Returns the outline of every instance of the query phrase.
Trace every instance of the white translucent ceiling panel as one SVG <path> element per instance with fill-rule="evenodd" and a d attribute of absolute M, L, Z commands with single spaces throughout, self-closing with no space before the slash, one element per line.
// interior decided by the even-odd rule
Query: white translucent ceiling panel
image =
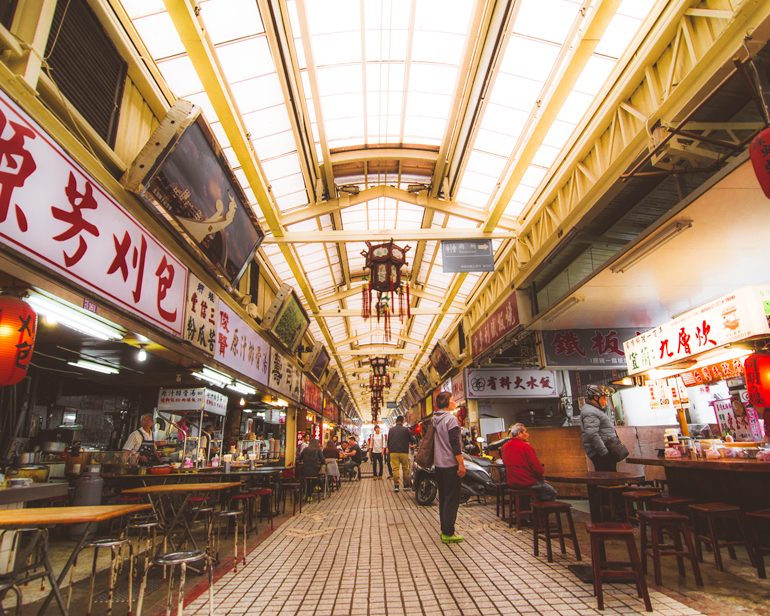
<path fill-rule="evenodd" d="M 161 59 L 184 53 L 185 48 L 174 27 L 171 19 L 167 12 L 151 14 L 144 17 L 134 19 L 134 25 L 153 58 Z"/>
<path fill-rule="evenodd" d="M 203 87 L 193 65 L 188 56 L 185 55 L 157 63 L 160 69 L 166 82 L 173 92 L 180 98 L 193 93 L 201 92 Z"/>
<path fill-rule="evenodd" d="M 519 11 L 514 24 L 514 32 L 538 39 L 560 44 L 564 44 L 580 8 L 580 2 L 568 0 L 522 0 L 519 7 Z"/>
<path fill-rule="evenodd" d="M 199 0 L 198 4 L 209 35 L 215 45 L 227 41 L 243 38 L 265 32 L 257 5 L 253 0 Z"/>

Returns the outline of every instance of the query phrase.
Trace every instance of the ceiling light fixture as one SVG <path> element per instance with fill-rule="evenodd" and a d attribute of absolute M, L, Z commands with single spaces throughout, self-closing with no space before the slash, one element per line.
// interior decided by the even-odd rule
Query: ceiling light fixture
<path fill-rule="evenodd" d="M 136 357 L 137 361 L 141 362 L 145 361 L 147 357 L 147 353 L 145 349 L 145 345 L 141 344 Z"/>
<path fill-rule="evenodd" d="M 85 369 L 106 374 L 118 374 L 119 370 L 113 367 L 108 366 L 88 361 L 83 360 L 79 360 L 75 362 L 68 362 L 68 365 Z"/>
<path fill-rule="evenodd" d="M 217 372 L 207 367 L 203 367 L 201 371 L 192 373 L 194 377 L 204 380 L 206 380 L 215 385 L 222 387 L 229 385 L 231 382 L 231 377 L 225 375 Z"/>
<path fill-rule="evenodd" d="M 610 266 L 612 273 L 623 273 L 657 250 L 693 225 L 693 220 L 677 220 L 665 227 L 651 239 L 639 245 L 632 249 Z"/>
<path fill-rule="evenodd" d="M 245 395 L 253 395 L 256 393 L 256 389 L 236 380 L 231 383 L 227 384 L 227 388 L 231 389 Z"/>
<path fill-rule="evenodd" d="M 545 320 L 548 322 L 552 322 L 585 300 L 585 297 L 579 296 L 572 296 L 549 313 Z"/>
<path fill-rule="evenodd" d="M 62 303 L 57 302 L 39 294 L 35 293 L 29 296 L 26 301 L 40 314 L 44 315 L 48 321 L 52 319 L 57 322 L 81 333 L 104 340 L 119 340 L 123 339 L 123 333 L 116 326 L 112 326 L 78 311 Z"/>

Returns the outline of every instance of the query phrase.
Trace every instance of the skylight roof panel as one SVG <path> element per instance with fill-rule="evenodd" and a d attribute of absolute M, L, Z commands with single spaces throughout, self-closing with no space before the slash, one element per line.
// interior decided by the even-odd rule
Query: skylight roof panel
<path fill-rule="evenodd" d="M 284 132 L 254 140 L 254 147 L 260 160 L 282 156 L 291 152 L 296 152 L 297 148 L 297 144 L 294 140 L 294 134 L 290 131 Z"/>
<path fill-rule="evenodd" d="M 313 35 L 313 52 L 316 66 L 320 67 L 361 62 L 362 57 L 361 50 L 361 38 L 359 30 L 351 32 L 341 32 L 324 35 Z"/>
<path fill-rule="evenodd" d="M 546 168 L 535 165 L 529 165 L 521 180 L 521 184 L 532 187 L 537 187 L 545 176 L 547 172 Z"/>
<path fill-rule="evenodd" d="M 474 150 L 469 158 L 467 169 L 482 174 L 488 175 L 494 177 L 495 179 L 499 178 L 503 171 L 507 162 L 506 158 L 495 156 Z"/>
<path fill-rule="evenodd" d="M 190 94 L 201 92 L 204 90 L 203 86 L 195 70 L 189 57 L 186 55 L 159 62 L 158 65 L 168 86 L 176 96 L 182 98 Z"/>
<path fill-rule="evenodd" d="M 513 32 L 560 44 L 564 43 L 578 13 L 581 3 L 564 0 L 523 0 L 520 5 L 519 11 L 513 28 Z"/>
<path fill-rule="evenodd" d="M 446 227 L 450 229 L 456 229 L 463 228 L 474 229 L 478 228 L 478 223 L 475 221 L 457 216 L 449 215 Z"/>
<path fill-rule="evenodd" d="M 165 11 L 165 6 L 163 0 L 122 0 L 121 3 L 131 19 L 135 19 L 160 12 Z"/>
<path fill-rule="evenodd" d="M 543 86 L 543 82 L 501 72 L 498 75 L 490 98 L 490 102 L 507 107 L 529 112 L 540 97 Z"/>
<path fill-rule="evenodd" d="M 431 117 L 445 119 L 448 117 L 452 98 L 450 96 L 432 93 L 414 92 L 407 97 L 407 103 L 406 114 L 410 116 Z"/>
<path fill-rule="evenodd" d="M 593 97 L 573 90 L 568 97 L 558 115 L 557 119 L 578 124 L 593 101 Z"/>
<path fill-rule="evenodd" d="M 275 199 L 282 213 L 287 213 L 291 208 L 295 208 L 299 206 L 304 206 L 308 204 L 309 200 L 306 190 L 302 189 L 302 190 L 284 195 L 277 195 Z"/>
<path fill-rule="evenodd" d="M 574 87 L 575 91 L 581 92 L 595 97 L 609 76 L 616 64 L 614 59 L 594 54 L 589 60 Z"/>
<path fill-rule="evenodd" d="M 404 137 L 405 141 L 417 140 L 432 145 L 441 142 L 446 125 L 446 119 L 422 117 L 406 117 L 404 123 Z"/>
<path fill-rule="evenodd" d="M 242 186 L 248 186 L 249 184 L 244 171 L 239 167 L 233 169 L 234 174 L 241 185 Z"/>
<path fill-rule="evenodd" d="M 532 161 L 536 165 L 550 168 L 558 156 L 560 148 L 549 146 L 544 144 L 539 147 Z"/>
<path fill-rule="evenodd" d="M 556 119 L 543 140 L 543 144 L 560 149 L 568 141 L 575 129 L 575 124 L 558 120 Z"/>
<path fill-rule="evenodd" d="M 525 203 L 520 202 L 511 200 L 506 207 L 505 211 L 505 215 L 513 217 L 516 217 L 520 215 L 526 205 Z"/>
<path fill-rule="evenodd" d="M 264 29 L 259 11 L 256 4 L 253 0 L 206 0 L 198 3 L 201 9 L 201 14 L 206 25 L 207 32 L 215 45 L 219 43 L 249 36 L 264 32 Z"/>
<path fill-rule="evenodd" d="M 521 36 L 511 35 L 501 67 L 502 72 L 527 78 L 536 81 L 544 82 L 556 61 L 560 51 L 560 45 L 531 39 Z M 522 61 L 525 57 L 527 61 Z"/>
<path fill-rule="evenodd" d="M 513 137 L 518 137 L 521 133 L 526 123 L 529 113 L 520 110 L 502 106 L 494 103 L 489 103 L 484 112 L 484 117 L 482 121 L 482 126 Z"/>
<path fill-rule="evenodd" d="M 277 105 L 281 105 L 285 102 L 279 79 L 276 73 L 266 75 L 236 83 L 231 83 L 231 90 L 238 105 L 239 111 L 243 114 Z"/>
<path fill-rule="evenodd" d="M 512 196 L 512 200 L 517 201 L 524 203 L 528 202 L 534 193 L 535 188 L 530 186 L 526 186 L 522 184 L 519 184 L 514 192 Z"/>
<path fill-rule="evenodd" d="M 616 13 L 642 20 L 646 18 L 654 6 L 656 0 L 624 0 Z"/>
<path fill-rule="evenodd" d="M 184 45 L 179 37 L 169 14 L 164 11 L 133 20 L 134 26 L 145 44 L 152 57 L 156 60 L 185 53 Z"/>
<path fill-rule="evenodd" d="M 231 168 L 236 168 L 240 166 L 236 155 L 232 147 L 222 148 L 222 149 L 227 161 Z"/>
<path fill-rule="evenodd" d="M 445 64 L 459 65 L 462 60 L 462 53 L 464 46 L 465 34 L 454 34 L 432 31 L 417 31 L 413 38 L 412 61 Z"/>
<path fill-rule="evenodd" d="M 356 139 L 363 140 L 364 130 L 363 116 L 350 117 L 334 120 L 325 121 L 326 133 L 330 148 L 333 141 L 338 142 L 336 147 L 343 147 L 338 143 L 343 140 L 352 140 Z"/>
<path fill-rule="evenodd" d="M 342 119 L 363 115 L 363 93 L 348 93 L 346 94 L 334 95 L 323 97 L 324 119 L 328 124 L 329 121 Z"/>
<path fill-rule="evenodd" d="M 215 136 L 221 148 L 228 147 L 230 143 L 226 133 L 220 122 L 216 121 L 211 121 L 207 114 L 206 118 L 210 123 L 210 125 Z"/>
<path fill-rule="evenodd" d="M 218 117 L 214 108 L 208 96 L 205 92 L 200 92 L 193 94 L 187 94 L 184 98 L 192 103 L 201 107 L 205 117 L 208 122 L 218 122 Z M 229 145 L 229 140 L 226 141 Z M 219 145 L 222 145 L 221 141 Z"/>
<path fill-rule="evenodd" d="M 244 122 L 251 133 L 253 139 L 257 139 L 291 130 L 291 123 L 286 108 L 282 105 L 276 105 L 276 106 L 249 113 L 243 115 Z"/>
<path fill-rule="evenodd" d="M 517 135 L 516 137 L 489 130 L 482 127 L 478 132 L 474 146 L 474 148 L 488 153 L 507 158 L 510 156 L 517 142 Z"/>
<path fill-rule="evenodd" d="M 275 66 L 265 36 L 258 37 L 221 45 L 216 47 L 219 62 L 229 82 L 235 82 L 275 72 Z"/>
<path fill-rule="evenodd" d="M 494 189 L 497 182 L 497 179 L 491 176 L 471 171 L 467 171 L 463 176 L 462 183 L 463 188 L 465 188 L 486 194 L 491 194 Z"/>
<path fill-rule="evenodd" d="M 295 154 L 290 154 L 285 156 L 268 160 L 262 161 L 262 167 L 267 177 L 272 181 L 281 178 L 296 174 L 301 173 L 301 169 L 298 156 Z M 315 221 L 307 221 L 312 223 L 315 229 Z"/>
<path fill-rule="evenodd" d="M 633 39 L 641 24 L 642 20 L 620 14 L 616 14 L 611 21 L 595 50 L 595 53 L 608 56 L 616 59 L 620 57 Z"/>
<path fill-rule="evenodd" d="M 325 34 L 339 32 L 348 32 L 360 30 L 360 9 L 361 3 L 357 0 L 335 0 L 332 11 L 327 0 L 312 0 L 305 3 L 310 29 L 313 35 Z"/>
<path fill-rule="evenodd" d="M 492 193 L 481 192 L 472 190 L 463 186 L 461 186 L 457 193 L 456 200 L 460 203 L 482 210 L 485 208 Z"/>
<path fill-rule="evenodd" d="M 448 95 L 452 94 L 455 84 L 457 72 L 457 68 L 453 66 L 446 66 L 437 64 L 419 63 L 413 63 L 410 71 L 409 88 L 409 92 L 421 92 L 436 93 Z"/>
<path fill-rule="evenodd" d="M 339 66 L 323 67 L 317 69 L 318 84 L 321 97 L 339 94 L 363 91 L 361 68 L 360 64 L 343 65 Z"/>

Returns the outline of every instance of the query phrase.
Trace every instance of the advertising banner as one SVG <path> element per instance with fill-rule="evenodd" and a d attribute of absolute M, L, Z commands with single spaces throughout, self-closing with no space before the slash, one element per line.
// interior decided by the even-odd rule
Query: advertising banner
<path fill-rule="evenodd" d="M 191 271 L 188 276 L 185 317 L 184 339 L 210 355 L 214 355 L 217 339 L 217 325 L 219 318 L 219 299 L 216 294 L 199 280 Z"/>
<path fill-rule="evenodd" d="M 268 386 L 283 395 L 295 401 L 300 401 L 302 392 L 302 381 L 303 377 L 302 372 L 291 363 L 288 358 L 272 347 Z"/>
<path fill-rule="evenodd" d="M 615 369 L 625 365 L 625 356 L 622 343 L 640 334 L 636 328 L 615 328 L 613 329 L 579 329 L 542 331 L 545 365 L 550 368 L 579 368 L 583 367 Z"/>
<path fill-rule="evenodd" d="M 465 386 L 465 376 L 464 371 L 459 374 L 453 377 L 452 378 L 452 391 L 454 399 L 457 404 L 462 404 L 466 401 Z"/>
<path fill-rule="evenodd" d="M 187 268 L 122 207 L 19 108 L 4 93 L 0 91 L 0 122 L 3 165 L 0 171 L 0 241 L 35 261 L 151 323 L 181 337 L 183 330 Z"/>
<path fill-rule="evenodd" d="M 226 415 L 227 397 L 221 393 L 203 388 L 196 388 L 176 389 L 169 388 L 159 390 L 158 412 L 197 411 L 204 410 L 222 416 Z"/>
<path fill-rule="evenodd" d="M 493 314 L 482 322 L 478 329 L 471 334 L 472 357 L 476 358 L 519 325 L 519 318 L 516 293 L 512 292 L 504 301 L 501 306 L 497 308 Z"/>
<path fill-rule="evenodd" d="M 321 413 L 323 402 L 323 394 L 320 388 L 313 383 L 311 379 L 305 378 L 304 381 L 304 388 L 303 403 L 307 406 Z"/>
<path fill-rule="evenodd" d="M 557 397 L 556 382 L 556 372 L 551 370 L 532 370 L 508 368 L 488 368 L 478 369 L 468 368 L 466 371 L 468 388 L 467 395 L 468 399 L 491 398 L 518 398 Z"/>
<path fill-rule="evenodd" d="M 217 327 L 217 343 L 215 351 L 215 358 L 224 364 L 262 384 L 268 384 L 268 374 L 270 363 L 270 345 L 249 325 L 229 308 L 225 303 L 221 302 L 219 308 L 219 317 Z"/>

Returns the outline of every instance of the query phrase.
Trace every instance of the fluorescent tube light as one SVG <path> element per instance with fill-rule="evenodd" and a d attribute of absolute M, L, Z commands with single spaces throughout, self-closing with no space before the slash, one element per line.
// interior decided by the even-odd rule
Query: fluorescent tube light
<path fill-rule="evenodd" d="M 194 372 L 193 375 L 200 379 L 204 379 L 211 383 L 221 387 L 230 385 L 232 380 L 231 377 L 225 375 L 217 372 L 207 367 L 203 367 L 201 372 Z"/>
<path fill-rule="evenodd" d="M 256 389 L 238 381 L 235 381 L 227 385 L 228 388 L 238 392 L 242 394 L 248 395 L 252 395 L 256 393 Z"/>
<path fill-rule="evenodd" d="M 87 335 L 104 340 L 121 340 L 124 334 L 116 327 L 111 326 L 65 305 L 47 298 L 41 295 L 35 294 L 29 296 L 26 301 L 39 313 L 43 315 L 48 319 L 52 319 L 61 324 Z"/>
<path fill-rule="evenodd" d="M 570 310 L 578 304 L 584 301 L 586 297 L 578 296 L 572 296 L 549 313 L 545 320 L 548 322 L 552 322 Z"/>
<path fill-rule="evenodd" d="M 629 251 L 609 267 L 613 273 L 623 273 L 657 250 L 693 225 L 693 220 L 678 220 L 671 223 L 647 241 Z"/>
<path fill-rule="evenodd" d="M 119 370 L 115 368 L 100 364 L 83 360 L 79 360 L 75 362 L 68 362 L 69 365 L 89 370 L 106 374 L 118 374 Z"/>

